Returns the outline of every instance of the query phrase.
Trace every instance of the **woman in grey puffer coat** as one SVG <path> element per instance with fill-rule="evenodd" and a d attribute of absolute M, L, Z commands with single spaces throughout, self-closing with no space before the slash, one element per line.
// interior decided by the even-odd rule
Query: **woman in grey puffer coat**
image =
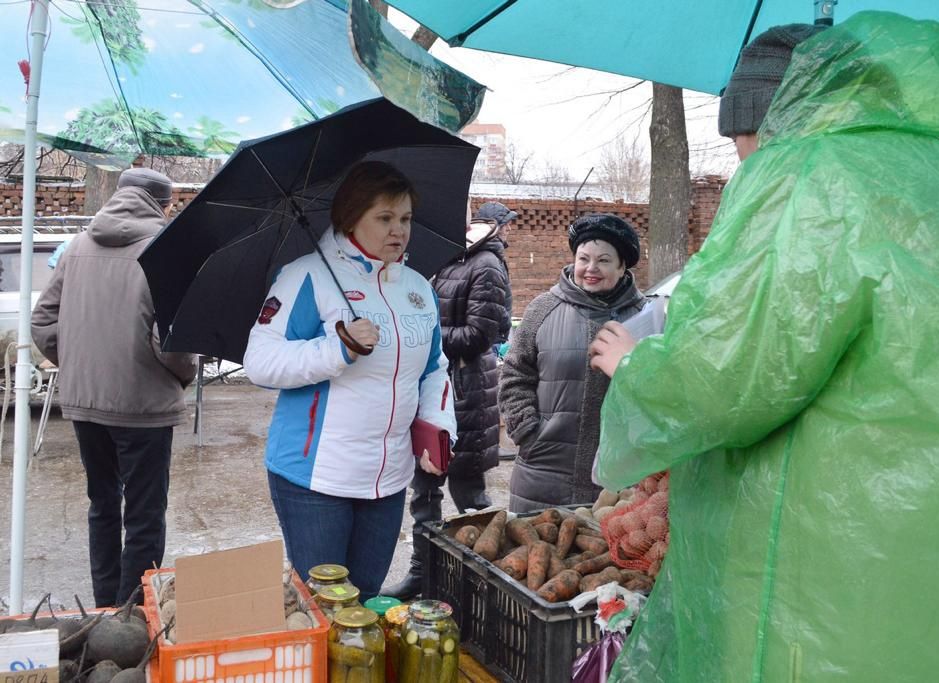
<path fill-rule="evenodd" d="M 551 506 L 593 502 L 601 489 L 593 484 L 590 476 L 599 439 L 601 405 L 609 382 L 604 374 L 590 370 L 587 349 L 599 328 L 608 320 L 624 321 L 640 311 L 646 300 L 635 284 L 630 268 L 639 261 L 639 237 L 627 222 L 610 214 L 590 214 L 577 219 L 569 230 L 569 242 L 575 262 L 563 269 L 558 283 L 529 303 L 519 327 L 514 331 L 512 344 L 503 366 L 498 401 L 510 437 L 520 448 L 510 482 L 510 510 L 524 512 Z"/>

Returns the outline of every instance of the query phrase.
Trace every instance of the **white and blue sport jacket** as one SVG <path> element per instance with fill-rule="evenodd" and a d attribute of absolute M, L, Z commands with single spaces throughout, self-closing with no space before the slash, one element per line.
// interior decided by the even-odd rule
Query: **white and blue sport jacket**
<path fill-rule="evenodd" d="M 245 372 L 254 384 L 281 390 L 269 430 L 266 452 L 267 470 L 301 486 L 333 496 L 370 499 L 396 494 L 412 480 L 415 463 L 411 448 L 410 427 L 416 415 L 455 436 L 456 426 L 447 360 L 442 351 L 439 312 L 435 293 L 426 279 L 401 263 L 386 265 L 365 255 L 351 241 L 330 229 L 319 243 L 358 316 L 369 319 L 380 329 L 380 339 L 372 354 L 351 360 L 335 331 L 336 321 L 352 322 L 352 314 L 318 254 L 303 256 L 283 268 L 276 278 L 259 317 L 251 331 L 244 359 Z"/>

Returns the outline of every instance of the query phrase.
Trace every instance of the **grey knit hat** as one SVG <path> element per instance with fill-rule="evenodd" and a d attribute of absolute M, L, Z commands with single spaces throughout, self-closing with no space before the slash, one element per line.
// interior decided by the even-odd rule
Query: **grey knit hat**
<path fill-rule="evenodd" d="M 143 188 L 161 205 L 169 204 L 172 198 L 172 182 L 170 178 L 156 171 L 146 168 L 131 168 L 124 171 L 118 179 L 118 188 L 135 186 Z"/>
<path fill-rule="evenodd" d="M 756 133 L 760 126 L 789 65 L 794 47 L 826 27 L 807 24 L 790 24 L 771 28 L 754 39 L 741 51 L 740 58 L 731 78 L 722 94 L 719 111 L 718 127 L 720 135 L 733 138 L 738 135 Z"/>

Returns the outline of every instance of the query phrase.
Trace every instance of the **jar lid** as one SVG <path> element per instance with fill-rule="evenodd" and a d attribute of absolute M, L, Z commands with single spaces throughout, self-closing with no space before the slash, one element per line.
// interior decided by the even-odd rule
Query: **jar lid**
<path fill-rule="evenodd" d="M 329 602 L 341 602 L 358 599 L 360 593 L 359 589 L 349 584 L 331 584 L 323 587 L 317 593 L 317 597 Z"/>
<path fill-rule="evenodd" d="M 409 608 L 409 613 L 412 617 L 429 621 L 434 621 L 446 618 L 452 616 L 452 607 L 447 603 L 435 600 L 421 600 L 411 604 Z"/>
<path fill-rule="evenodd" d="M 336 581 L 348 577 L 349 573 L 348 569 L 343 566 L 335 564 L 322 564 L 313 567 L 308 572 L 310 577 L 315 580 L 322 581 Z"/>
<path fill-rule="evenodd" d="M 399 625 L 403 624 L 407 621 L 409 606 L 407 605 L 399 604 L 399 605 L 392 607 L 385 612 L 385 617 L 388 622 L 392 624 Z"/>
<path fill-rule="evenodd" d="M 385 616 L 388 610 L 394 607 L 401 605 L 401 601 L 395 598 L 386 596 L 377 596 L 367 600 L 363 606 L 375 612 L 380 616 Z"/>
<path fill-rule="evenodd" d="M 378 615 L 372 610 L 361 607 L 350 607 L 340 610 L 334 617 L 334 623 L 347 627 L 354 628 L 359 628 L 374 624 L 378 621 Z"/>

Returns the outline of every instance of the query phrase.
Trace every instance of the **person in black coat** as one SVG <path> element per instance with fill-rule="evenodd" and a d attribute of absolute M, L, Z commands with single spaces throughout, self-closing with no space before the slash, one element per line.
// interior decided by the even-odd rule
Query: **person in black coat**
<path fill-rule="evenodd" d="M 447 480 L 451 497 L 460 512 L 488 507 L 492 503 L 486 492 L 485 472 L 498 464 L 499 425 L 497 363 L 491 347 L 501 339 L 502 330 L 510 314 L 506 311 L 506 300 L 509 287 L 504 261 L 504 246 L 499 236 L 500 225 L 494 221 L 471 222 L 468 209 L 467 250 L 461 258 L 444 267 L 434 278 L 434 286 L 439 302 L 443 350 L 449 361 L 459 436 L 453 450 L 453 459 L 446 474 L 437 476 L 415 467 L 410 508 L 414 523 L 414 549 L 409 573 L 404 580 L 381 591 L 385 595 L 408 601 L 420 592 L 423 563 L 418 552 L 417 530 L 422 523 L 442 519 L 442 486 Z"/>
<path fill-rule="evenodd" d="M 518 213 L 499 202 L 492 201 L 483 203 L 473 216 L 473 221 L 494 223 L 497 229 L 497 236 L 504 248 L 508 247 L 507 233 L 510 227 L 518 217 Z M 512 325 L 512 296 L 509 269 L 503 252 L 499 256 L 506 275 L 508 286 L 506 290 L 506 300 L 505 305 L 506 315 L 500 326 L 500 335 L 497 346 L 508 341 Z"/>

